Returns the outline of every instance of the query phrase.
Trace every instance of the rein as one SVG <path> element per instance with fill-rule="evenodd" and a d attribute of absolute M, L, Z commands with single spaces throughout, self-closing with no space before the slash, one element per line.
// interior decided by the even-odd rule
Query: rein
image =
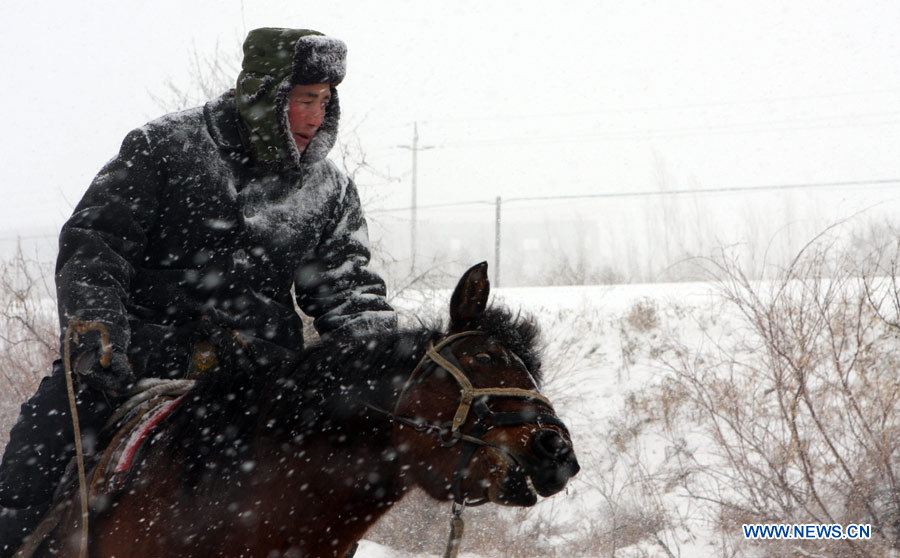
<path fill-rule="evenodd" d="M 79 558 L 86 558 L 88 553 L 89 512 L 88 508 L 87 485 L 85 470 L 83 448 L 72 375 L 71 348 L 72 343 L 77 343 L 80 335 L 84 335 L 92 331 L 98 332 L 101 337 L 101 351 L 100 362 L 103 367 L 109 367 L 112 353 L 108 330 L 105 325 L 97 322 L 85 322 L 76 318 L 71 318 L 67 326 L 63 350 L 64 354 L 65 376 L 75 442 L 81 509 L 81 532 Z"/>
<path fill-rule="evenodd" d="M 436 437 L 441 447 L 449 448 L 461 441 L 465 444 L 454 472 L 452 487 L 454 500 L 452 510 L 450 538 L 443 558 L 456 558 L 464 530 L 464 523 L 461 516 L 466 507 L 477 506 L 489 502 L 488 497 L 469 503 L 462 495 L 463 473 L 479 447 L 486 447 L 501 453 L 517 465 L 522 466 L 519 458 L 504 447 L 486 441 L 482 438 L 491 428 L 531 424 L 556 426 L 568 433 L 567 427 L 554 415 L 555 411 L 550 401 L 538 391 L 518 388 L 475 388 L 463 371 L 452 355 L 446 358 L 440 353 L 456 341 L 464 337 L 487 334 L 479 331 L 466 331 L 444 337 L 437 345 L 429 341 L 426 351 L 403 386 L 391 412 L 371 404 L 365 404 L 368 408 L 386 416 L 392 421 Z M 452 421 L 440 424 L 428 421 L 420 417 L 411 418 L 398 414 L 398 410 L 409 389 L 427 376 L 429 363 L 435 368 L 443 369 L 453 377 L 460 389 L 460 401 Z M 537 401 L 549 408 L 550 413 L 539 413 L 533 410 L 500 413 L 492 411 L 486 402 L 492 397 L 510 397 Z M 473 411 L 478 420 L 467 435 L 460 430 Z"/>

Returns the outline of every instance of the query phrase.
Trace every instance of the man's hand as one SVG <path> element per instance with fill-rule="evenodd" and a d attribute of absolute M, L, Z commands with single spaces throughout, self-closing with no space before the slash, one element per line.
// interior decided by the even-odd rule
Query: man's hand
<path fill-rule="evenodd" d="M 133 370 L 126 356 L 120 352 L 112 351 L 110 366 L 106 368 L 101 365 L 98 351 L 90 350 L 80 355 L 76 360 L 74 367 L 76 372 L 81 380 L 95 389 L 115 395 L 122 395 L 131 390 L 135 381 Z"/>

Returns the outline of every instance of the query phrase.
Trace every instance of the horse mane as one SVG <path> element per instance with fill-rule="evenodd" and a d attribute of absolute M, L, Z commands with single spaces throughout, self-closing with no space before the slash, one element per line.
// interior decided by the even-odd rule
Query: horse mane
<path fill-rule="evenodd" d="M 389 331 L 310 347 L 302 352 L 294 366 L 224 366 L 216 372 L 203 377 L 187 395 L 184 403 L 169 417 L 176 454 L 185 460 L 194 484 L 204 470 L 215 469 L 219 474 L 253 460 L 253 441 L 262 434 L 299 445 L 311 433 L 331 433 L 335 444 L 354 444 L 363 436 L 369 443 L 389 444 L 390 424 L 386 418 L 369 412 L 366 403 L 390 410 L 408 377 L 425 352 L 428 341 L 437 341 L 447 329 L 439 323 L 408 330 Z M 478 318 L 468 324 L 468 328 L 484 332 L 517 354 L 540 386 L 541 370 L 539 331 L 534 318 L 520 314 L 514 315 L 504 307 L 491 306 Z"/>
<path fill-rule="evenodd" d="M 485 332 L 505 346 L 519 357 L 531 374 L 539 388 L 543 381 L 542 364 L 542 356 L 543 348 L 540 334 L 540 330 L 534 317 L 521 312 L 514 314 L 504 306 L 491 306 L 478 318 L 471 323 L 472 329 Z"/>

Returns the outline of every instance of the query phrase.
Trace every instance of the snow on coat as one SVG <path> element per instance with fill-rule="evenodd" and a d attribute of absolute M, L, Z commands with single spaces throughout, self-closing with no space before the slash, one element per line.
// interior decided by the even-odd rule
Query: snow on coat
<path fill-rule="evenodd" d="M 175 374 L 186 353 L 178 328 L 202 318 L 224 328 L 239 330 L 244 336 L 295 351 L 303 347 L 301 320 L 295 313 L 289 288 L 295 283 L 298 307 L 315 319 L 315 327 L 324 336 L 350 336 L 395 326 L 396 316 L 386 301 L 384 281 L 368 268 L 370 253 L 366 225 L 355 185 L 332 162 L 322 159 L 277 172 L 250 163 L 250 154 L 242 139 L 232 92 L 203 106 L 164 117 L 129 133 L 116 156 L 101 170 L 61 231 L 56 275 L 61 327 L 72 317 L 108 324 L 113 345 L 119 350 L 127 350 L 138 375 L 159 375 L 160 366 Z M 161 362 L 160 351 L 169 353 Z"/>

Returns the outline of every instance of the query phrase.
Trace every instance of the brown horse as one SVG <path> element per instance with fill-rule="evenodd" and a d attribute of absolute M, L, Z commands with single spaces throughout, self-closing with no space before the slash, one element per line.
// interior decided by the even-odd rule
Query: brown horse
<path fill-rule="evenodd" d="M 93 501 L 89 525 L 89 553 L 94 557 L 315 556 L 341 557 L 410 487 L 419 486 L 434 498 L 470 505 L 486 501 L 525 507 L 559 491 L 579 469 L 567 430 L 538 390 L 540 366 L 535 323 L 488 305 L 487 265 L 483 262 L 467 271 L 451 297 L 450 327 L 386 333 L 363 340 L 310 348 L 296 369 L 209 375 L 188 392 L 180 406 L 162 422 L 120 493 Z M 62 519 L 36 554 L 76 556 L 81 543 L 77 492 Z"/>

